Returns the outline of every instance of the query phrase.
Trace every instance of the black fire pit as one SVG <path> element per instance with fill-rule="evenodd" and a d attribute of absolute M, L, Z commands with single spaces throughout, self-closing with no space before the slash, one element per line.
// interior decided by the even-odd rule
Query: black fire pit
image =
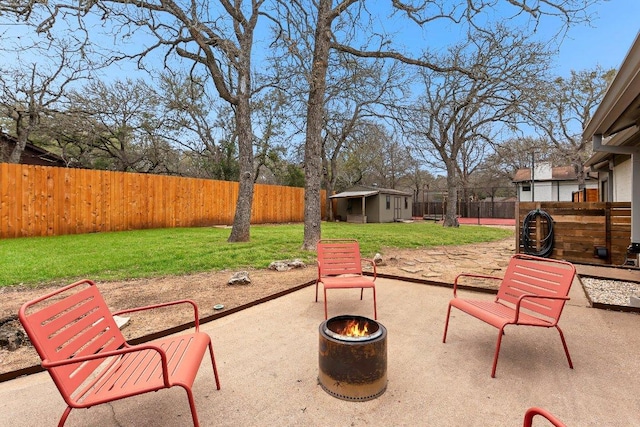
<path fill-rule="evenodd" d="M 383 394 L 387 386 L 387 332 L 385 327 L 381 324 L 365 317 L 352 315 L 343 315 L 326 320 L 319 326 L 319 373 L 318 380 L 323 389 L 332 396 L 345 400 L 354 401 L 365 401 L 373 399 Z"/>

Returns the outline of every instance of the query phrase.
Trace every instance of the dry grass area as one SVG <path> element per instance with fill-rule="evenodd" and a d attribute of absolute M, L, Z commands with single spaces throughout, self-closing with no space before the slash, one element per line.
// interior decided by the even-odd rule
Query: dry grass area
<path fill-rule="evenodd" d="M 234 271 L 222 271 L 183 276 L 100 283 L 98 285 L 112 311 L 179 299 L 193 299 L 200 307 L 200 318 L 215 313 L 214 305 L 221 304 L 228 310 L 300 285 L 315 280 L 317 272 L 315 265 L 304 268 L 280 272 L 269 270 L 248 270 L 251 281 L 248 285 L 227 285 Z M 411 250 L 387 249 L 383 255 L 383 264 L 378 267 L 378 273 L 450 283 L 459 272 L 473 272 L 500 275 L 514 251 L 515 241 L 512 237 L 501 241 L 483 244 L 439 247 Z M 128 339 L 146 335 L 191 320 L 189 310 L 170 308 L 142 314 L 134 314 L 123 332 Z M 47 292 L 51 288 L 43 287 L 35 288 L 13 287 L 0 290 L 0 318 L 16 314 L 23 303 Z M 24 347 L 14 351 L 0 350 L 0 373 L 10 372 L 22 368 L 39 364 L 39 358 L 32 347 Z"/>

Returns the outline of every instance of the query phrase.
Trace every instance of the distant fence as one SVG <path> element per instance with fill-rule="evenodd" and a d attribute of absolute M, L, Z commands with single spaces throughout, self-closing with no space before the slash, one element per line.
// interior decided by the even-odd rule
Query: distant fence
<path fill-rule="evenodd" d="M 0 163 L 0 238 L 73 234 L 141 229 L 222 225 L 231 225 L 234 216 L 239 184 L 234 182 L 144 174 L 39 166 Z M 304 221 L 304 189 L 300 188 L 255 184 L 251 218 L 251 224 L 299 222 Z M 325 194 L 321 197 L 323 217 L 325 210 Z"/>
<path fill-rule="evenodd" d="M 515 201 L 480 201 L 476 202 L 459 202 L 457 212 L 459 216 L 474 218 L 478 217 L 483 218 L 506 218 L 511 219 L 515 218 L 516 205 Z M 414 202 L 413 207 L 413 216 L 437 219 L 442 218 L 446 209 L 446 202 L 439 201 L 435 202 Z"/>
<path fill-rule="evenodd" d="M 629 202 L 582 202 L 578 203 L 568 202 L 520 202 L 518 209 L 517 234 L 517 252 L 523 252 L 522 236 L 523 222 L 529 212 L 539 210 L 546 212 L 553 218 L 553 250 L 550 256 L 555 259 L 565 259 L 572 262 L 601 264 L 622 265 L 625 261 L 627 248 L 630 244 L 631 228 L 631 207 Z M 546 232 L 542 223 L 538 220 L 530 225 L 530 235 L 532 240 L 539 242 Z"/>

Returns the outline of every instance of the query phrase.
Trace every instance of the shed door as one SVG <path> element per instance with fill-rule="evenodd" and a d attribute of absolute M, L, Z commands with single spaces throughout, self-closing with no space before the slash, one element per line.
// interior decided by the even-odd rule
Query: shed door
<path fill-rule="evenodd" d="M 402 198 L 400 197 L 394 197 L 394 221 L 396 220 L 403 219 L 402 212 Z"/>

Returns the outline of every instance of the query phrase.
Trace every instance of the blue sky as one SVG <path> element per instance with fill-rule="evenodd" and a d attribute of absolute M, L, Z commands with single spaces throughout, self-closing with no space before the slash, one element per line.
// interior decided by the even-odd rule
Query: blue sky
<path fill-rule="evenodd" d="M 596 17 L 591 26 L 583 25 L 571 29 L 561 46 L 557 62 L 558 74 L 565 75 L 572 69 L 577 70 L 588 69 L 600 65 L 606 69 L 613 68 L 618 69 L 637 35 L 640 28 L 640 0 L 611 0 L 600 5 L 595 8 Z"/>
<path fill-rule="evenodd" d="M 555 62 L 549 65 L 553 73 L 566 77 L 571 70 L 580 70 L 591 69 L 598 65 L 606 69 L 619 67 L 633 42 L 640 28 L 640 0 L 603 0 L 596 5 L 590 8 L 591 24 L 572 25 L 562 42 Z M 465 37 L 465 30 L 462 25 L 454 24 L 447 20 L 442 20 L 431 22 L 421 29 L 398 16 L 389 16 L 390 10 L 386 3 L 371 3 L 368 9 L 377 15 L 374 24 L 382 29 L 396 31 L 395 41 L 405 46 L 407 50 L 416 53 L 421 49 L 438 50 Z M 493 21 L 509 19 L 504 22 L 510 26 L 516 25 L 524 31 L 533 31 L 532 27 L 526 28 L 528 15 L 513 17 L 516 9 L 508 4 L 506 0 L 499 0 L 496 10 L 486 10 L 486 16 Z M 561 29 L 561 21 L 553 17 L 543 16 L 536 31 L 536 39 L 547 42 Z"/>
<path fill-rule="evenodd" d="M 619 67 L 640 29 L 640 0 L 604 0 L 592 9 L 593 19 L 592 23 L 571 27 L 562 44 L 556 62 L 550 66 L 558 75 L 567 76 L 570 70 L 579 70 L 590 69 L 598 65 L 606 69 Z M 397 41 L 408 46 L 410 50 L 427 47 L 431 49 L 452 42 L 463 31 L 460 26 L 444 23 L 428 24 L 425 30 L 419 30 L 397 17 L 389 17 L 387 2 L 372 1 L 367 3 L 369 10 L 377 14 L 377 25 L 386 29 L 397 28 Z M 537 33 L 542 38 L 550 37 L 558 30 L 558 21 L 544 17 Z M 1 30 L 9 30 L 4 36 L 11 36 L 22 29 L 6 27 Z M 499 0 L 505 2 L 503 8 L 507 11 L 506 0 Z M 121 70 L 115 73 L 121 75 Z"/>

